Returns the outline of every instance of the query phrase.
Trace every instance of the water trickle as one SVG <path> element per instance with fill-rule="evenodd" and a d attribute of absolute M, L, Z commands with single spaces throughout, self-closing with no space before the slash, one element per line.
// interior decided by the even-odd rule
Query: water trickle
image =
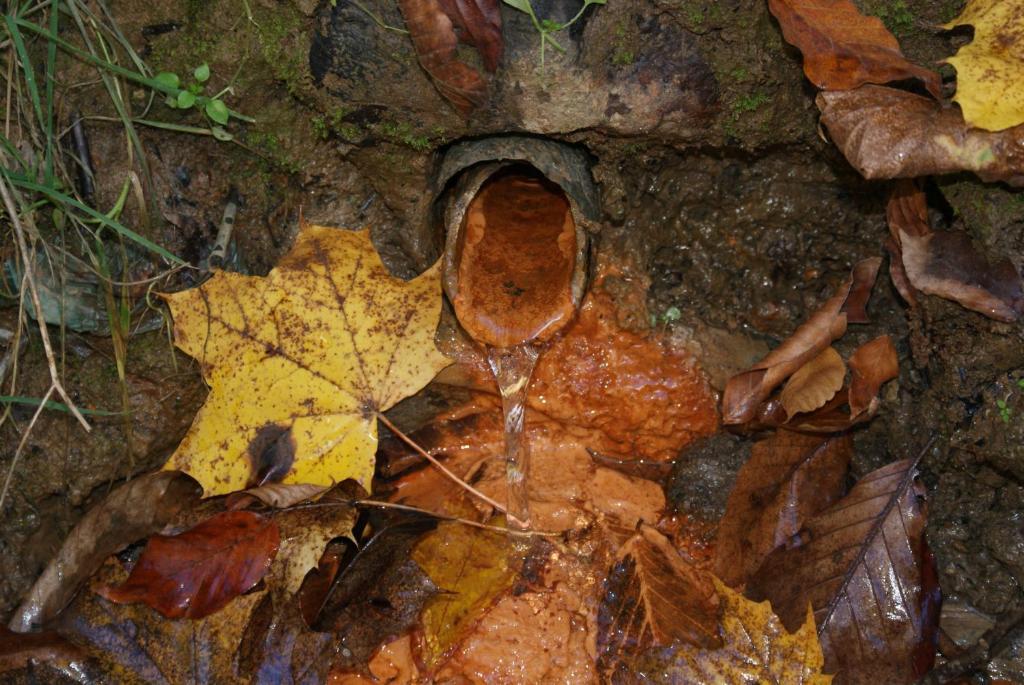
<path fill-rule="evenodd" d="M 507 485 L 507 510 L 510 524 L 523 529 L 530 528 L 528 488 L 529 458 L 529 444 L 524 433 L 527 390 L 532 373 L 539 355 L 538 348 L 527 343 L 507 348 L 488 348 L 488 363 L 497 380 L 501 396 L 504 416 L 504 427 Z"/>

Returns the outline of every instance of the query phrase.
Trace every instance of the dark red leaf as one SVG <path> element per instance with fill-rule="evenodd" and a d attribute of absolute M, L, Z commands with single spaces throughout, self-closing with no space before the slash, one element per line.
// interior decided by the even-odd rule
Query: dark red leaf
<path fill-rule="evenodd" d="M 503 48 L 502 26 L 500 8 L 500 0 L 439 0 L 439 4 L 444 12 L 460 31 L 459 40 L 477 48 L 487 70 L 493 73 L 497 68 Z"/>
<path fill-rule="evenodd" d="M 277 524 L 257 514 L 246 511 L 222 512 L 176 536 L 158 535 L 151 537 L 125 583 L 117 587 L 104 586 L 99 593 L 109 600 L 120 603 L 142 602 L 169 618 L 202 618 L 226 606 L 231 600 L 255 586 L 266 574 L 277 552 L 280 540 Z"/>

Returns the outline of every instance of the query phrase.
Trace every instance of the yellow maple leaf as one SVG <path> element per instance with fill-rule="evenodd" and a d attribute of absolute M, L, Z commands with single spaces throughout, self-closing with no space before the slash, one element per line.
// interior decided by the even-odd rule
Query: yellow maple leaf
<path fill-rule="evenodd" d="M 175 345 L 199 361 L 211 392 L 184 439 L 164 468 L 186 471 L 203 485 L 207 496 L 233 492 L 262 479 L 328 485 L 351 477 L 369 491 L 377 442 L 377 415 L 423 387 L 450 362 L 434 347 L 434 336 L 441 310 L 440 270 L 438 264 L 409 282 L 390 276 L 371 243 L 368 229 L 360 232 L 305 224 L 289 253 L 265 279 L 219 271 L 201 287 L 165 296 L 174 318 Z"/>
<path fill-rule="evenodd" d="M 997 132 L 1024 123 L 1024 0 L 971 0 L 958 18 L 943 26 L 948 29 L 969 24 L 975 27 L 974 39 L 946 61 L 957 69 L 957 90 L 954 99 L 961 107 L 966 122 L 975 127 Z"/>
<path fill-rule="evenodd" d="M 660 654 L 653 663 L 640 662 L 637 671 L 655 675 L 652 682 L 699 683 L 706 685 L 744 685 L 767 684 L 790 685 L 830 685 L 833 676 L 820 673 L 825 659 L 817 637 L 812 609 L 808 606 L 807 620 L 794 634 L 787 633 L 780 620 L 772 611 L 769 602 L 752 602 L 714 577 L 714 581 L 722 609 L 720 623 L 723 646 L 716 649 L 702 649 L 695 645 L 686 643 L 677 645 L 669 655 Z"/>

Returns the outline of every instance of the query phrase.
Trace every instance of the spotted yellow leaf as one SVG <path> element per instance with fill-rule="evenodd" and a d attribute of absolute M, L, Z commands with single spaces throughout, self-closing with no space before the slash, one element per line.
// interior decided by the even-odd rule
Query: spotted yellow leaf
<path fill-rule="evenodd" d="M 816 632 L 813 613 L 809 604 L 806 621 L 795 633 L 788 633 L 767 602 L 753 602 L 715 578 L 714 583 L 721 603 L 720 628 L 723 646 L 711 650 L 688 643 L 680 643 L 670 649 L 651 652 L 637 666 L 637 671 L 654 675 L 649 680 L 655 683 L 701 683 L 705 685 L 743 685 L 766 684 L 789 685 L 830 685 L 834 676 L 822 674 L 824 657 Z"/>
<path fill-rule="evenodd" d="M 228 493 L 267 481 L 329 485 L 352 477 L 369 491 L 377 442 L 377 414 L 424 387 L 449 362 L 433 345 L 441 308 L 440 272 L 438 264 L 408 283 L 390 275 L 372 246 L 368 232 L 305 225 L 290 252 L 266 278 L 219 272 L 198 288 L 164 296 L 173 312 L 175 345 L 198 360 L 211 391 L 194 424 L 164 468 L 183 470 L 201 482 L 207 496 Z"/>
<path fill-rule="evenodd" d="M 973 25 L 975 30 L 973 41 L 959 49 L 956 55 L 946 59 L 957 69 L 957 90 L 954 99 L 961 107 L 966 122 L 975 127 L 993 131 L 997 131 L 1024 124 L 1024 0 L 970 0 L 959 17 L 944 26 L 948 29 L 963 25 Z"/>

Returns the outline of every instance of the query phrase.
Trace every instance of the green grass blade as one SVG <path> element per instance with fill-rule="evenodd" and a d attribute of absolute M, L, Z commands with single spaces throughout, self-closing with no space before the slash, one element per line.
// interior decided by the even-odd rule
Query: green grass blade
<path fill-rule="evenodd" d="M 0 395 L 0 404 L 17 404 L 38 407 L 41 403 L 41 399 L 31 397 Z M 83 414 L 97 416 L 123 416 L 126 412 L 115 412 L 111 411 L 82 409 L 78 410 Z M 45 405 L 46 409 L 61 411 L 70 414 L 70 410 L 66 404 L 55 401 L 47 401 Z"/>
<path fill-rule="evenodd" d="M 44 124 L 44 130 L 46 138 L 45 177 L 46 185 L 54 187 L 54 87 L 55 86 L 57 45 L 53 40 L 47 40 L 47 59 L 45 75 L 46 109 L 46 116 Z M 50 33 L 57 36 L 59 29 L 59 19 L 58 0 L 51 0 L 50 17 Z"/>
<path fill-rule="evenodd" d="M 4 19 L 18 58 L 22 65 L 25 81 L 33 107 L 41 127 L 45 129 L 45 121 L 39 91 L 31 61 L 19 27 L 22 21 L 9 14 L 5 14 Z"/>

